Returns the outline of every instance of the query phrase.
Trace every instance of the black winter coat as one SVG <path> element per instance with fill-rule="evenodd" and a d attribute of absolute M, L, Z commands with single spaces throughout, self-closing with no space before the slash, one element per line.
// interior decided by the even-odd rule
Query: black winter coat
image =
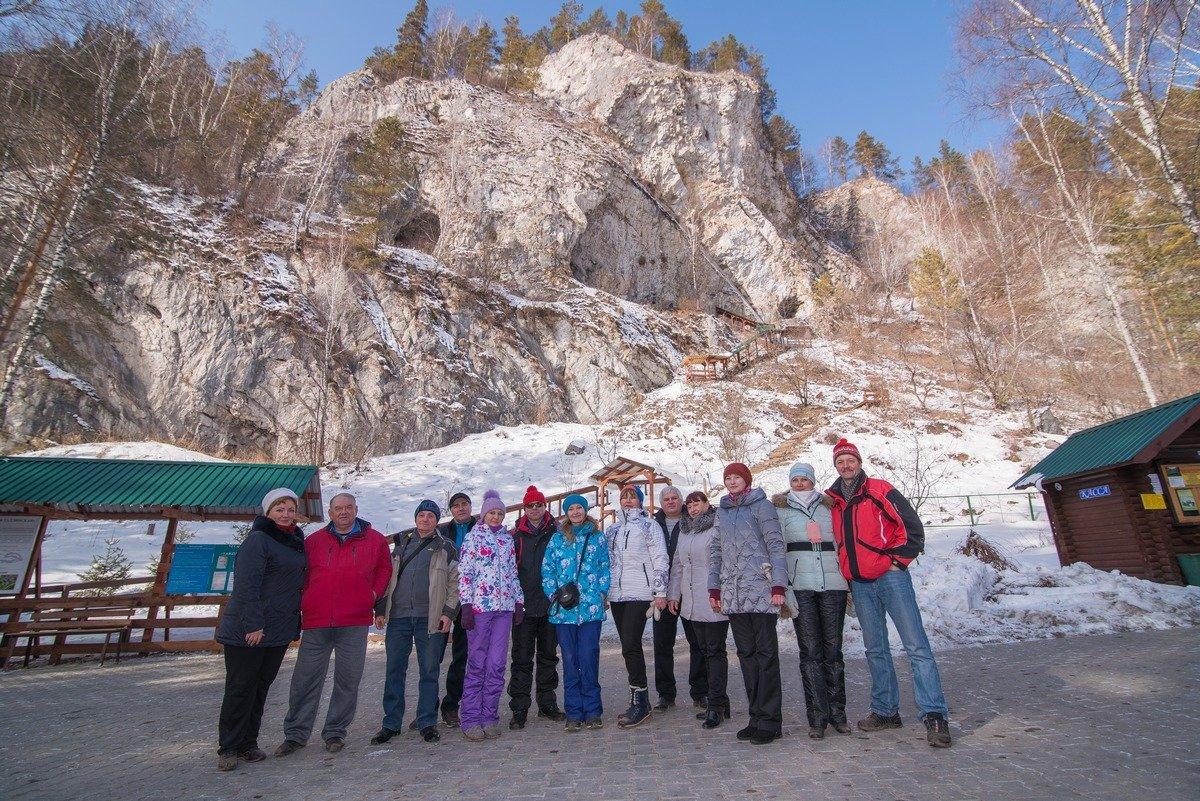
<path fill-rule="evenodd" d="M 267 517 L 259 515 L 253 523 L 251 533 L 239 548 L 236 561 L 233 590 L 215 634 L 216 641 L 225 645 L 246 646 L 245 634 L 261 629 L 265 632 L 258 647 L 284 646 L 300 637 L 300 599 L 305 585 L 306 563 L 303 532 L 298 526 L 293 533 L 285 532 Z"/>
<path fill-rule="evenodd" d="M 526 617 L 540 617 L 549 615 L 550 601 L 543 589 L 542 578 L 542 565 L 546 550 L 558 527 L 552 514 L 547 513 L 536 530 L 531 527 L 527 516 L 522 516 L 513 530 L 517 560 L 518 575 L 524 596 L 524 609 Z"/>

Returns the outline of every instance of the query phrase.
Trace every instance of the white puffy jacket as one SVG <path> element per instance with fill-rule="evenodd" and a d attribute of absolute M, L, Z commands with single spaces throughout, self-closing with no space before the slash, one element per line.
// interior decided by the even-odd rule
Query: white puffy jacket
<path fill-rule="evenodd" d="M 643 509 L 627 510 L 618 508 L 615 520 L 604 532 L 608 540 L 611 574 L 610 601 L 649 601 L 656 597 L 666 597 L 669 571 L 669 562 L 661 528 Z"/>

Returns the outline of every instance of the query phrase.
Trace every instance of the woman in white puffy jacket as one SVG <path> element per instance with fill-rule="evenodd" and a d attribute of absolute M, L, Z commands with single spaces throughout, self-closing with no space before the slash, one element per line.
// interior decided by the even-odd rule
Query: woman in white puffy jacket
<path fill-rule="evenodd" d="M 609 600 L 614 622 L 618 632 L 629 679 L 631 702 L 629 709 L 618 717 L 618 726 L 626 728 L 638 725 L 649 716 L 646 663 L 642 641 L 651 605 L 661 611 L 666 605 L 669 563 L 661 529 L 643 508 L 644 496 L 641 489 L 635 485 L 625 485 L 620 491 L 620 505 L 614 522 L 605 531 L 609 549 L 611 573 Z"/>

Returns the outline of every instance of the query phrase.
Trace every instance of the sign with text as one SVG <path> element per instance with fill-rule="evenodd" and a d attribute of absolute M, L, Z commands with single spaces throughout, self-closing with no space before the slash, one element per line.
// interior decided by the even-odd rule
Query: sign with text
<path fill-rule="evenodd" d="M 18 593 L 22 588 L 42 520 L 41 516 L 19 515 L 0 515 L 0 593 Z"/>
<path fill-rule="evenodd" d="M 189 544 L 176 545 L 167 582 L 166 591 L 168 595 L 197 593 L 202 594 L 227 594 L 232 591 L 235 561 L 238 548 L 234 545 L 222 544 Z"/>
<path fill-rule="evenodd" d="M 1112 493 L 1109 485 L 1100 485 L 1079 490 L 1078 492 L 1080 499 L 1087 500 L 1110 496 Z"/>

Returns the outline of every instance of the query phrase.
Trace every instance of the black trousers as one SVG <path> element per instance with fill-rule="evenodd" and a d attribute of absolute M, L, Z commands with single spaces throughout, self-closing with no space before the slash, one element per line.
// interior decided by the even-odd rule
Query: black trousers
<path fill-rule="evenodd" d="M 441 712 L 458 711 L 463 692 L 467 664 L 468 648 L 468 632 L 461 626 L 461 608 L 454 620 L 450 641 L 451 661 L 446 673 L 445 690 L 440 705 Z M 443 644 L 443 660 L 446 648 Z"/>
<path fill-rule="evenodd" d="M 559 681 L 557 670 L 558 660 L 556 631 L 548 616 L 534 617 L 527 616 L 520 625 L 512 629 L 511 673 L 508 689 L 511 710 L 515 713 L 527 713 L 531 705 L 531 691 L 534 681 L 535 657 L 536 661 L 536 691 L 538 710 L 559 710 L 556 693 Z"/>
<path fill-rule="evenodd" d="M 270 687 L 276 677 L 288 647 L 287 644 L 273 647 L 223 646 L 226 669 L 226 679 L 218 726 L 219 754 L 237 754 L 256 747 L 266 698 Z"/>
<path fill-rule="evenodd" d="M 650 601 L 623 601 L 610 603 L 610 607 L 622 647 L 622 654 L 625 662 L 630 688 L 647 689 L 647 677 L 646 664 L 642 641 L 647 620 L 646 613 L 650 606 Z"/>
<path fill-rule="evenodd" d="M 660 699 L 674 700 L 677 695 L 677 685 L 674 674 L 674 648 L 677 635 L 678 623 L 682 623 L 686 640 L 689 645 L 689 671 L 688 675 L 690 696 L 694 701 L 703 699 L 708 693 L 703 657 L 691 621 L 680 618 L 664 608 L 658 621 L 653 621 L 652 628 L 654 651 L 655 688 Z"/>
<path fill-rule="evenodd" d="M 782 692 L 778 645 L 776 631 L 777 614 L 755 613 L 736 613 L 729 616 L 749 704 L 750 725 L 758 730 L 775 734 L 782 734 Z"/>
<path fill-rule="evenodd" d="M 792 621 L 796 632 L 800 653 L 800 668 L 805 696 L 808 725 L 817 727 L 846 722 L 845 708 L 846 704 L 845 671 L 842 649 L 842 641 L 848 591 L 796 591 L 797 614 Z"/>
<path fill-rule="evenodd" d="M 720 710 L 728 708 L 729 702 L 727 692 L 728 658 L 726 644 L 729 627 L 729 621 L 707 622 L 693 622 L 685 619 L 683 623 L 691 628 L 703 660 L 706 676 L 706 689 L 708 708 Z"/>

